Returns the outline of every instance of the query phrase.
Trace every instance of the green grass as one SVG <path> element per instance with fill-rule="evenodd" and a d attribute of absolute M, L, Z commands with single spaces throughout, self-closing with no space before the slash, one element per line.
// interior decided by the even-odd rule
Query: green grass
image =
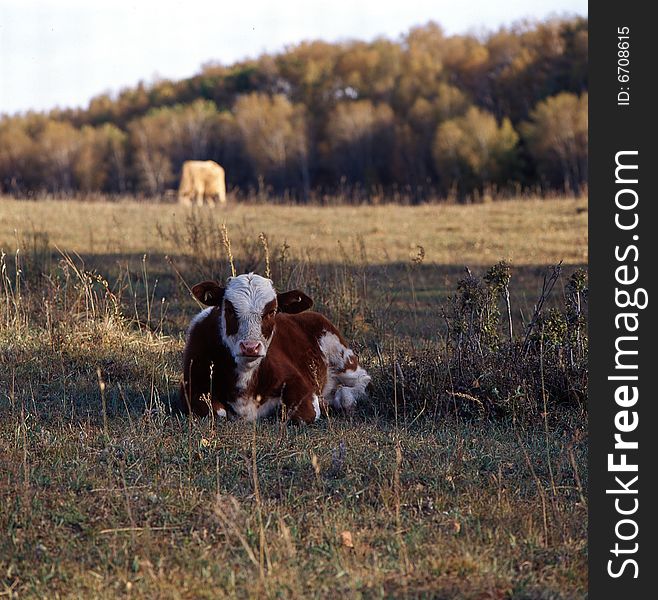
<path fill-rule="evenodd" d="M 0 201 L 0 241 L 7 253 L 0 297 L 0 524 L 0 591 L 14 597 L 114 598 L 335 597 L 517 598 L 585 598 L 587 581 L 586 420 L 582 403 L 557 391 L 547 346 L 540 393 L 530 382 L 539 379 L 540 363 L 517 360 L 505 368 L 506 354 L 465 355 L 458 362 L 447 338 L 443 312 L 466 263 L 477 273 L 502 257 L 514 260 L 511 290 L 517 336 L 531 317 L 545 264 L 564 259 L 566 268 L 548 305 L 560 308 L 569 273 L 586 260 L 585 200 L 510 202 L 476 206 L 344 207 L 234 206 L 202 221 L 175 206 L 138 203 L 22 202 Z M 174 267 L 189 284 L 206 274 L 225 275 L 228 263 L 215 229 L 225 216 L 238 268 L 265 268 L 258 232 L 268 233 L 274 280 L 280 285 L 301 285 L 352 340 L 374 381 L 373 396 L 351 419 L 338 414 L 312 427 L 292 427 L 274 419 L 253 425 L 181 419 L 167 415 L 161 406 L 176 396 L 185 326 L 196 309 Z M 16 277 L 13 257 L 18 244 L 21 274 Z M 279 253 L 284 238 L 291 248 Z"/>

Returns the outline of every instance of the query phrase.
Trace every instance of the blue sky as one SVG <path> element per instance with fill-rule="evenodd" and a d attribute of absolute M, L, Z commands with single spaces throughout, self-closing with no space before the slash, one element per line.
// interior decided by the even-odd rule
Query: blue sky
<path fill-rule="evenodd" d="M 433 20 L 441 24 L 448 34 L 491 30 L 522 19 L 542 19 L 557 15 L 587 15 L 587 0 L 507 0 L 503 3 L 477 0 L 467 2 L 436 0 L 408 0 L 392 2 L 377 0 L 244 0 L 228 2 L 221 0 L 4 0 L 0 6 L 0 114 L 62 107 L 85 106 L 92 97 L 104 92 L 116 92 L 141 80 L 150 82 L 159 77 L 177 79 L 193 75 L 208 61 L 230 64 L 237 60 L 283 49 L 287 45 L 310 39 L 338 40 L 355 38 L 367 40 L 380 36 L 396 39 L 412 26 Z"/>

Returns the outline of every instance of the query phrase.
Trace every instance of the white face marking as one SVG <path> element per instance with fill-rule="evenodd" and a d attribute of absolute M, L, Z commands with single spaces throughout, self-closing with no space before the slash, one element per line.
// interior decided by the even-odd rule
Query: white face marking
<path fill-rule="evenodd" d="M 221 409 L 221 408 L 216 411 L 216 413 L 217 417 L 223 419 L 227 417 L 227 413 L 225 409 Z"/>
<path fill-rule="evenodd" d="M 229 278 L 223 300 L 228 301 L 233 305 L 238 324 L 238 332 L 228 335 L 226 329 L 226 303 L 222 304 L 220 324 L 220 331 L 222 339 L 230 351 L 238 366 L 238 387 L 243 389 L 247 385 L 257 366 L 265 355 L 271 341 L 274 332 L 267 339 L 263 334 L 261 327 L 263 318 L 263 312 L 267 304 L 276 299 L 276 294 L 271 280 L 252 273 Z M 259 343 L 258 357 L 245 357 L 241 343 L 253 345 Z M 246 376 L 241 378 L 240 371 Z"/>
<path fill-rule="evenodd" d="M 354 407 L 358 399 L 366 395 L 366 389 L 371 380 L 367 372 L 356 363 L 356 358 L 352 350 L 343 345 L 337 335 L 325 331 L 318 341 L 319 346 L 327 365 L 327 381 L 323 390 L 323 397 L 333 408 L 349 410 Z"/>

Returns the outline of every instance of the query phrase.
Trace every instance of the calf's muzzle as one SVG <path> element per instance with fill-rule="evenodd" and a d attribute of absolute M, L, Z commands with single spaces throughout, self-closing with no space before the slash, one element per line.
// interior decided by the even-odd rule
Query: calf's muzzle
<path fill-rule="evenodd" d="M 251 357 L 255 358 L 257 357 L 264 356 L 264 351 L 263 344 L 259 341 L 240 341 L 239 346 L 241 355 L 245 357 Z"/>

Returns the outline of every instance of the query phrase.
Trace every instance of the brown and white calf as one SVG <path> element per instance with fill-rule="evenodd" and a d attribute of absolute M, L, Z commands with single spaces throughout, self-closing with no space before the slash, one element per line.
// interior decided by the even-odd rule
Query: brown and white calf
<path fill-rule="evenodd" d="M 370 378 L 333 324 L 321 314 L 307 310 L 312 306 L 312 300 L 300 291 L 295 290 L 277 294 L 270 279 L 252 273 L 228 278 L 226 288 L 209 280 L 194 286 L 192 291 L 196 298 L 208 307 L 194 317 L 189 327 L 183 361 L 184 374 L 180 392 L 181 409 L 205 417 L 211 410 L 219 417 L 231 416 L 251 420 L 270 414 L 282 405 L 288 418 L 308 423 L 316 421 L 327 406 L 348 410 L 365 394 Z"/>

